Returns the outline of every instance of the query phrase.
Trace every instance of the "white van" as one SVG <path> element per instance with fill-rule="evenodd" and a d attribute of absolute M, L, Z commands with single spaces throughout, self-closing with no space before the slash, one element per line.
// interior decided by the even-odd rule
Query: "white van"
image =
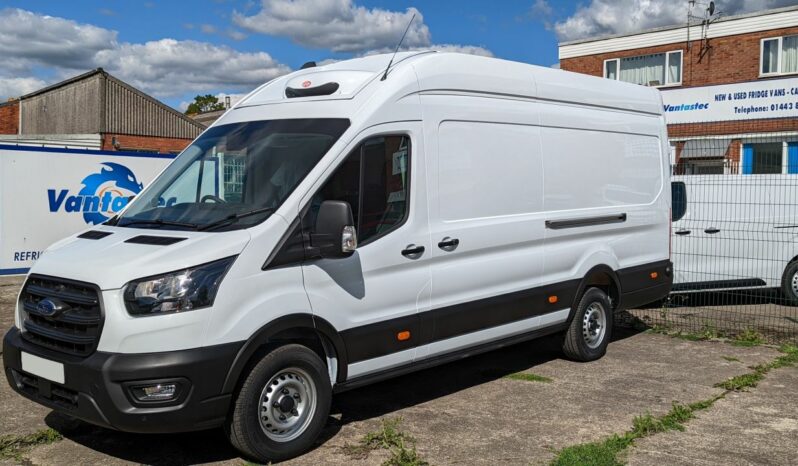
<path fill-rule="evenodd" d="M 261 86 L 209 128 L 118 216 L 91 230 L 56 243 L 35 264 L 20 294 L 15 327 L 5 336 L 3 356 L 10 385 L 30 399 L 95 424 L 131 432 L 173 432 L 224 426 L 232 443 L 246 456 L 261 461 L 288 459 L 309 448 L 326 423 L 333 393 L 531 338 L 562 331 L 566 356 L 586 362 L 603 356 L 610 338 L 614 311 L 665 297 L 672 284 L 669 250 L 670 198 L 668 147 L 660 95 L 650 88 L 495 59 L 456 54 L 402 53 L 386 73 L 390 56 L 374 56 L 301 70 Z"/>
<path fill-rule="evenodd" d="M 673 245 L 674 279 L 673 291 L 686 292 L 771 288 L 779 289 L 786 304 L 798 305 L 798 243 L 795 238 L 798 225 L 798 202 L 796 198 L 796 183 L 792 175 L 690 175 L 673 177 L 674 200 Z"/>

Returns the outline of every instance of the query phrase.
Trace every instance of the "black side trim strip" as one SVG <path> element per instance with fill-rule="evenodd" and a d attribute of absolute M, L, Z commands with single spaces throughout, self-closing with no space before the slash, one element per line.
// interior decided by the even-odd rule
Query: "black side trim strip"
<path fill-rule="evenodd" d="M 607 224 L 622 223 L 626 221 L 627 217 L 627 213 L 620 213 L 622 214 L 588 217 L 575 219 L 553 220 L 547 220 L 545 223 L 546 228 L 555 230 Z"/>
<path fill-rule="evenodd" d="M 617 307 L 623 309 L 629 306 L 644 304 L 666 296 L 672 283 L 672 264 L 669 259 L 622 269 L 615 272 L 607 266 L 599 266 L 593 269 L 583 278 L 576 279 L 431 310 L 348 329 L 339 333 L 346 347 L 349 364 L 387 355 L 416 347 L 481 330 L 511 323 L 563 309 L 572 309 L 585 286 L 598 275 L 608 275 L 619 289 L 620 299 Z M 397 338 L 397 333 L 408 330 L 412 338 L 402 341 Z M 553 296 L 558 297 L 553 303 L 548 300 Z M 652 298 L 645 302 L 640 301 Z"/>
<path fill-rule="evenodd" d="M 750 287 L 765 286 L 766 282 L 764 280 L 756 278 L 752 278 L 748 279 L 738 279 L 720 280 L 700 282 L 690 282 L 674 284 L 672 288 L 673 292 L 682 291 L 688 291 L 716 289 L 731 288 L 743 288 Z"/>
<path fill-rule="evenodd" d="M 565 330 L 568 324 L 559 324 L 518 335 L 478 345 L 461 350 L 435 356 L 394 368 L 358 377 L 336 385 L 333 392 L 338 393 L 356 388 L 390 378 L 443 364 L 515 344 L 525 341 L 538 338 Z"/>
<path fill-rule="evenodd" d="M 553 284 L 445 307 L 353 328 L 342 331 L 341 335 L 346 346 L 349 362 L 353 363 L 374 358 L 485 329 L 507 324 L 571 307 L 581 280 L 570 280 L 562 283 Z M 410 331 L 411 339 L 398 341 L 397 332 Z M 548 302 L 548 296 L 557 295 L 557 299 L 554 303 Z"/>

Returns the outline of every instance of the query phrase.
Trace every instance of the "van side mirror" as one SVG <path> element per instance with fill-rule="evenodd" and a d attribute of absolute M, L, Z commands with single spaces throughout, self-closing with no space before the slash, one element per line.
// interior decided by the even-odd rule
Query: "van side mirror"
<path fill-rule="evenodd" d="M 671 203 L 672 219 L 673 222 L 680 220 L 686 213 L 687 207 L 687 197 L 686 186 L 684 182 L 675 181 L 671 183 L 672 193 L 672 205 Z"/>
<path fill-rule="evenodd" d="M 343 201 L 324 201 L 321 205 L 317 217 L 314 232 L 311 236 L 311 243 L 313 247 L 318 249 L 319 254 L 324 258 L 341 258 L 351 256 L 357 247 L 357 236 L 350 204 Z"/>

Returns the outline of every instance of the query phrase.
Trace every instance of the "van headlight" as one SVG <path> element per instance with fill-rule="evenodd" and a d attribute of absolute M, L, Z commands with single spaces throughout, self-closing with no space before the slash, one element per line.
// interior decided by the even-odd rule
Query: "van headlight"
<path fill-rule="evenodd" d="M 127 310 L 132 316 L 159 315 L 180 312 L 211 306 L 214 300 L 220 284 L 226 272 L 235 259 L 234 256 L 194 267 L 161 275 L 135 280 L 127 284 L 124 293 L 124 299 Z"/>

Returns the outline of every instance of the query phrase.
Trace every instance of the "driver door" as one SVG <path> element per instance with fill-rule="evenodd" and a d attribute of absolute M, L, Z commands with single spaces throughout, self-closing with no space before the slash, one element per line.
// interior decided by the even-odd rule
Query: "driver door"
<path fill-rule="evenodd" d="M 425 190 L 423 150 L 420 125 L 404 123 L 400 125 L 383 125 L 372 129 L 355 142 L 303 204 L 307 206 L 302 220 L 305 234 L 312 233 L 316 212 L 322 201 L 337 200 L 348 202 L 352 208 L 359 244 L 354 254 L 345 258 L 312 260 L 303 265 L 304 282 L 314 314 L 330 322 L 341 334 L 347 350 L 349 379 L 411 363 L 415 358 L 417 346 L 425 340 L 418 313 L 429 308 L 430 294 L 429 237 Z"/>

